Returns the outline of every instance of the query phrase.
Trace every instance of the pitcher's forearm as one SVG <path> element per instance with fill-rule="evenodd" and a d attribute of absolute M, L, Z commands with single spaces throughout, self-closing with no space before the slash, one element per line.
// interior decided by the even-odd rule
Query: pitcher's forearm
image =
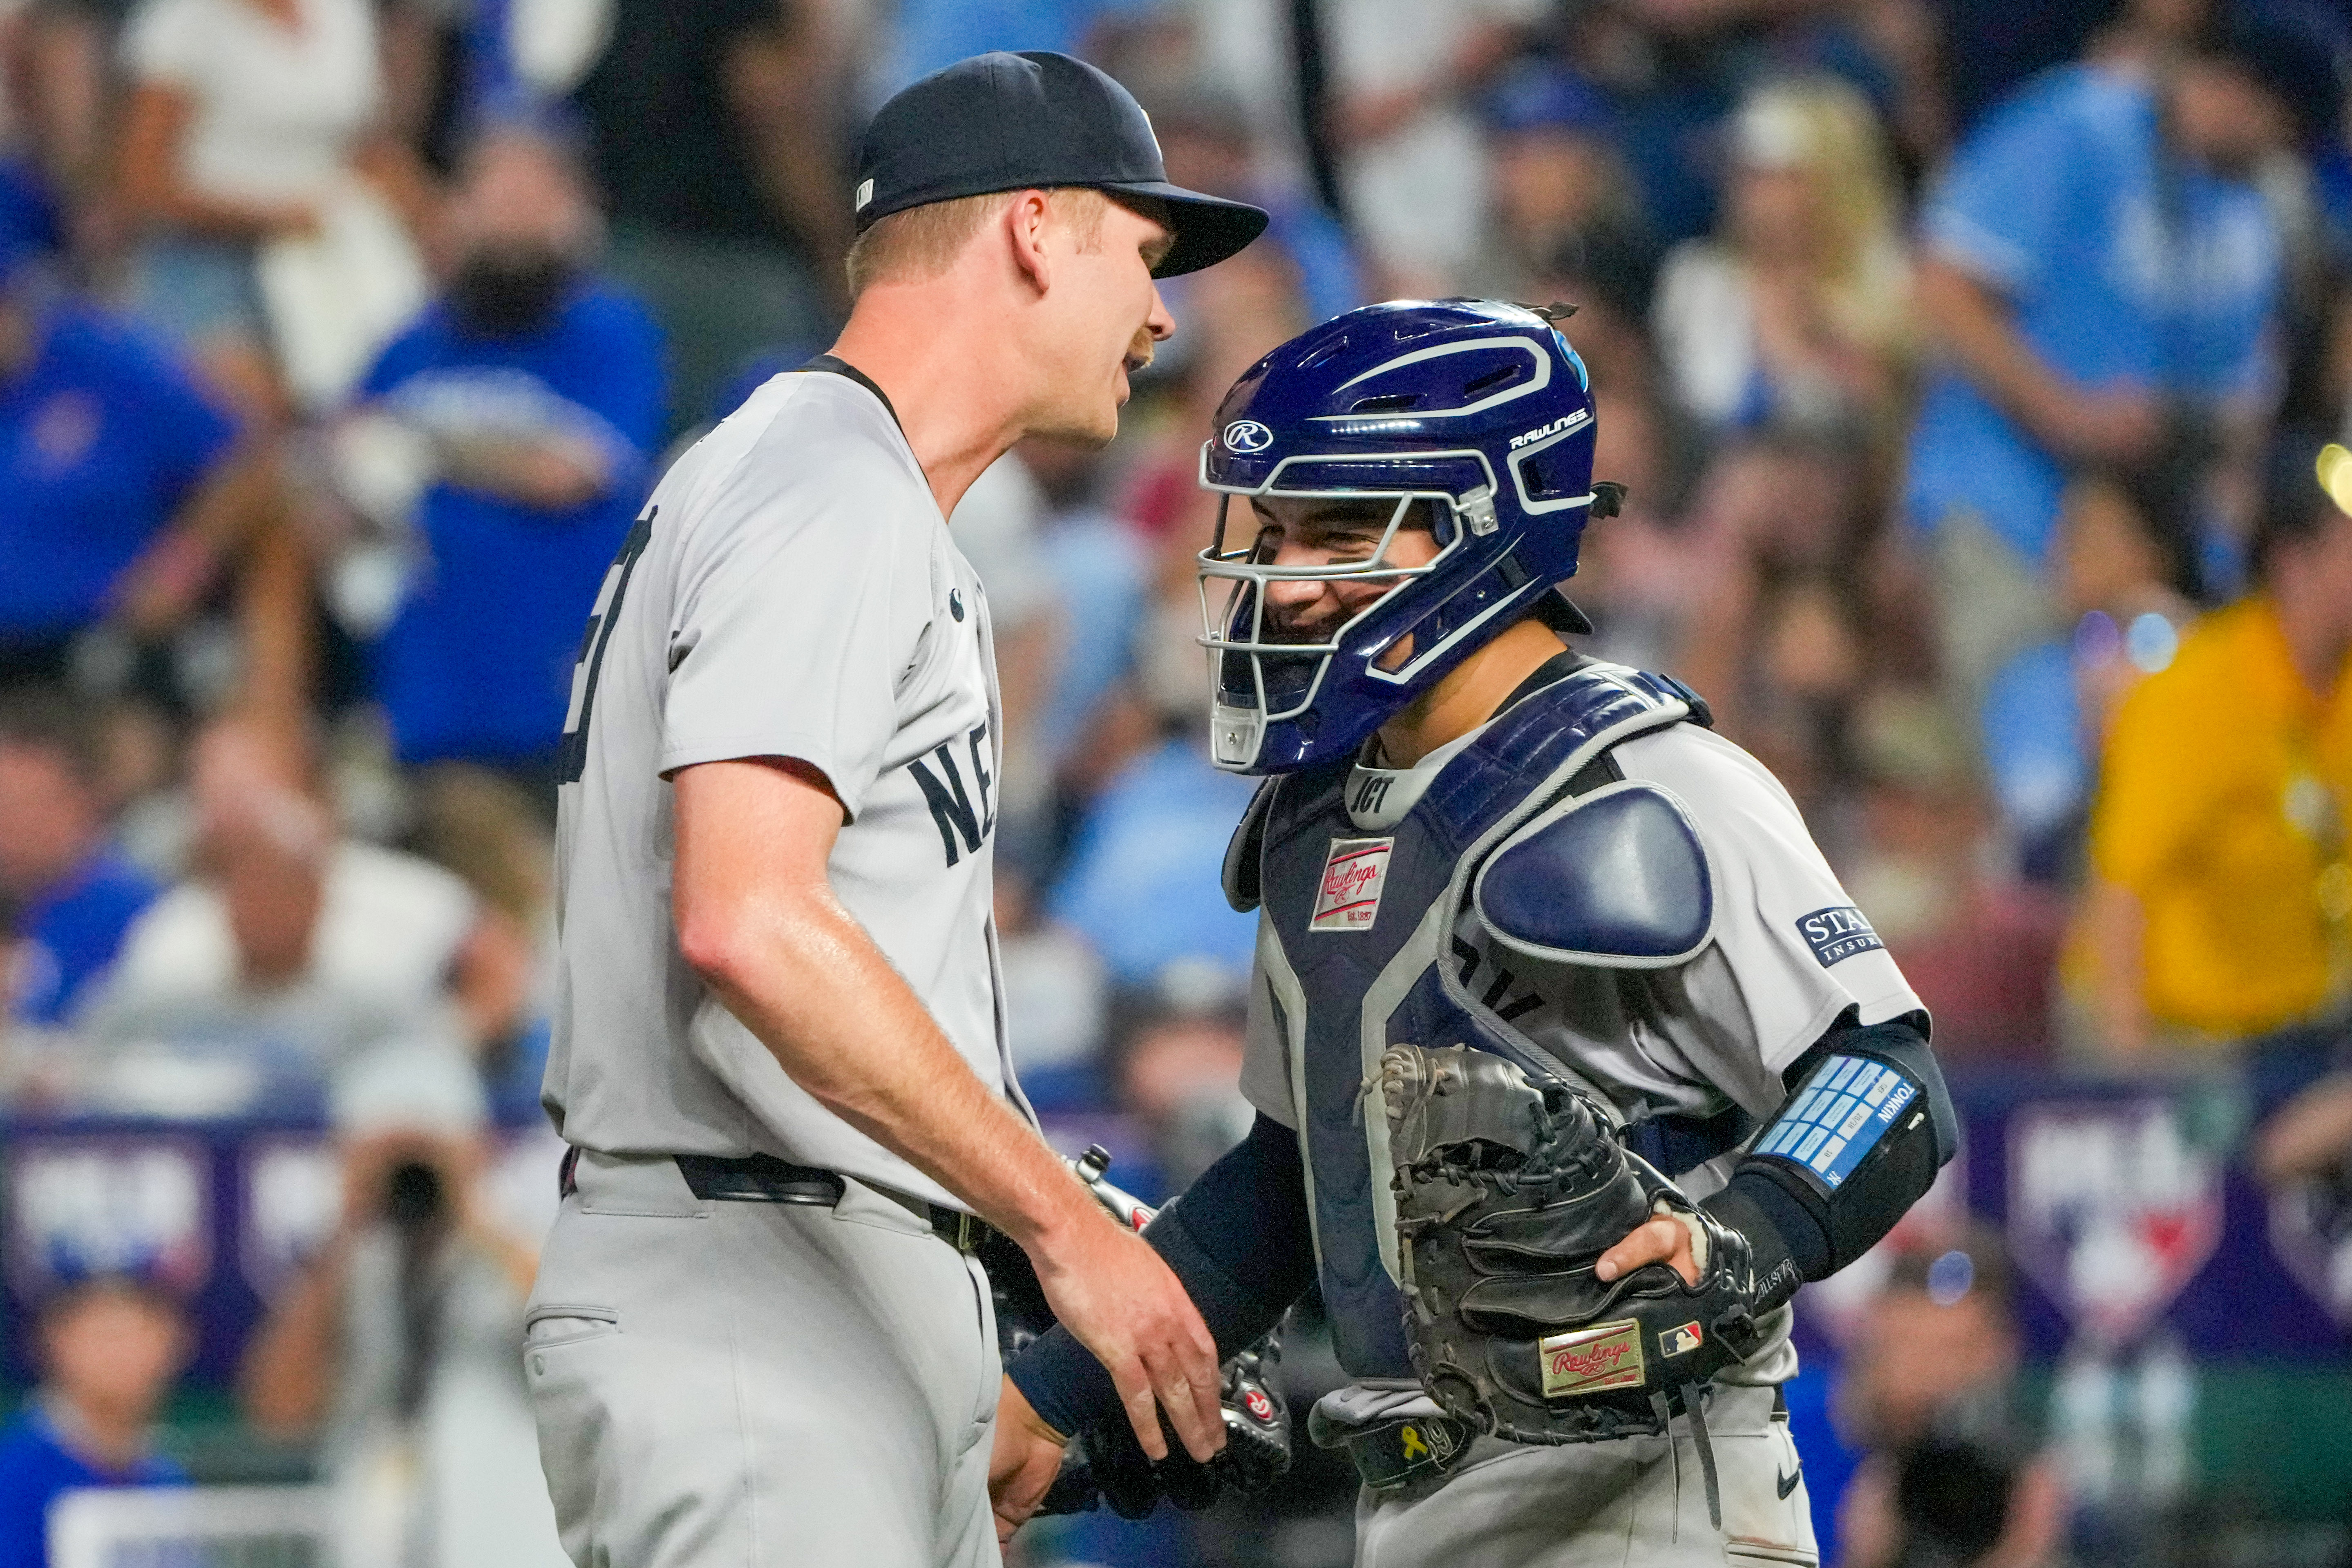
<path fill-rule="evenodd" d="M 728 1007 L 767 1047 L 795 1082 L 835 1113 L 934 1178 L 1025 1248 L 1066 1226 L 1097 1218 L 1087 1195 L 1006 1099 L 981 1081 L 868 936 L 825 890 L 803 889 L 763 899 L 756 922 L 762 939 L 740 945 L 743 957 L 705 966 L 703 974 Z"/>

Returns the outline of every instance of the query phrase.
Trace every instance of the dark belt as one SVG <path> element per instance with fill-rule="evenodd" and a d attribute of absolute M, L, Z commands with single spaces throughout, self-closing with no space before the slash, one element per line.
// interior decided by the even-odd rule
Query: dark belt
<path fill-rule="evenodd" d="M 707 1201 L 735 1201 L 833 1207 L 845 1196 L 845 1178 L 825 1168 L 802 1166 L 761 1153 L 736 1159 L 685 1154 L 672 1157 L 693 1196 Z M 962 1253 L 973 1252 L 992 1228 L 973 1215 L 940 1205 L 921 1203 L 934 1234 Z M 561 1170 L 561 1189 L 567 1197 L 574 1190 L 578 1149 L 567 1149 Z"/>
<path fill-rule="evenodd" d="M 1364 1485 L 1374 1490 L 1387 1490 L 1449 1471 L 1465 1458 L 1475 1431 L 1469 1424 L 1447 1416 L 1422 1416 L 1376 1421 L 1361 1427 L 1335 1427 L 1313 1433 L 1319 1446 L 1343 1448 Z"/>
<path fill-rule="evenodd" d="M 1382 1419 L 1361 1426 L 1346 1426 L 1310 1418 L 1310 1433 L 1319 1447 L 1344 1448 L 1364 1485 L 1376 1490 L 1400 1487 L 1426 1477 L 1446 1474 L 1463 1460 L 1476 1433 L 1469 1424 L 1448 1416 L 1422 1416 Z M 1789 1420 L 1783 1390 L 1774 1385 L 1771 1419 L 1784 1424 Z"/>

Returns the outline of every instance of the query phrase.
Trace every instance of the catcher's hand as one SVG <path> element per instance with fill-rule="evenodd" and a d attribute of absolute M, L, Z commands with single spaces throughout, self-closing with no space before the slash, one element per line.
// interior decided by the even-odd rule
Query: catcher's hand
<path fill-rule="evenodd" d="M 1002 1382 L 989 1474 L 989 1489 L 1000 1546 L 1004 1546 L 1020 1526 L 1039 1511 L 1051 1493 L 1064 1468 L 1066 1440 L 1042 1422 L 1014 1384 L 1008 1377 Z"/>
<path fill-rule="evenodd" d="M 1697 1236 L 1693 1228 L 1669 1216 L 1661 1216 L 1644 1223 L 1602 1255 L 1594 1267 L 1597 1279 L 1606 1282 L 1654 1263 L 1673 1268 L 1689 1285 L 1697 1286 L 1701 1272 L 1696 1258 Z"/>
<path fill-rule="evenodd" d="M 1425 1386 L 1449 1413 L 1505 1438 L 1544 1443 L 1584 1442 L 1661 1431 L 1686 1391 L 1759 1346 L 1758 1294 L 1746 1239 L 1718 1224 L 1615 1138 L 1606 1113 L 1587 1097 L 1556 1082 L 1532 1080 L 1504 1058 L 1459 1047 L 1433 1051 L 1404 1044 L 1383 1055 L 1379 1085 L 1389 1124 L 1412 1353 Z"/>

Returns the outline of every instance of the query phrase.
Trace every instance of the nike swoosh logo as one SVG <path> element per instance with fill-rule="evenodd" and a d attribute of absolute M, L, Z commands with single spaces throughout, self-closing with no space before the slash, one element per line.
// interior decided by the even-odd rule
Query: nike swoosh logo
<path fill-rule="evenodd" d="M 1801 1465 L 1796 1473 L 1776 1477 L 1779 1498 L 1783 1500 L 1788 1500 L 1802 1479 Z"/>

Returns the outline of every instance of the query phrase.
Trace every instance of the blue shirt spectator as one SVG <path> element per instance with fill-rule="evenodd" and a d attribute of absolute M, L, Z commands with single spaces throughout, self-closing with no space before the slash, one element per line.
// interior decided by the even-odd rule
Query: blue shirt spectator
<path fill-rule="evenodd" d="M 57 884 L 31 900 L 16 917 L 14 934 L 18 940 L 12 1012 L 19 1021 L 55 1027 L 69 1019 L 91 982 L 112 964 L 131 925 L 163 890 L 148 874 L 110 847 L 100 847 Z"/>
<path fill-rule="evenodd" d="M 1102 507 L 1082 507 L 1055 517 L 1045 529 L 1045 553 L 1058 592 L 1063 621 L 1061 646 L 1041 719 L 1045 748 L 1057 768 L 1070 762 L 1089 741 L 1089 724 L 1110 692 L 1134 665 L 1134 630 L 1150 612 L 1148 590 L 1151 563 L 1147 547 L 1126 522 Z"/>
<path fill-rule="evenodd" d="M 0 365 L 0 642 L 23 643 L 62 638 L 101 619 L 121 577 L 228 455 L 236 434 L 230 421 L 201 395 L 187 372 L 161 348 L 116 318 L 67 298 L 30 304 L 20 284 L 8 306 L 25 320 L 29 345 L 16 365 Z"/>
<path fill-rule="evenodd" d="M 25 687 L 0 694 L 0 907 L 9 908 L 8 934 L 14 944 L 13 961 L 0 977 L 0 1001 L 17 1021 L 51 1026 L 67 1021 L 92 990 L 92 982 L 114 962 L 131 924 L 162 890 L 110 846 L 101 793 L 99 737 L 82 705 L 60 691 Z"/>
<path fill-rule="evenodd" d="M 599 283 L 585 283 L 542 326 L 525 335 L 493 339 L 471 334 L 440 305 L 387 348 L 362 384 L 362 394 L 435 421 L 463 408 L 463 417 L 532 429 L 564 429 L 607 450 L 610 476 L 604 492 L 570 507 L 541 507 L 444 479 L 422 498 L 417 521 L 429 559 L 410 595 L 374 648 L 375 681 L 403 759 L 413 763 L 456 758 L 516 762 L 551 752 L 559 742 L 578 640 L 603 575 L 635 517 L 665 405 L 658 329 L 634 299 Z"/>
<path fill-rule="evenodd" d="M 15 1420 L 0 1430 L 0 1568 L 47 1568 L 48 1512 L 60 1495 L 74 1489 L 186 1484 L 184 1472 L 152 1450 L 152 1427 L 192 1347 L 190 1327 L 184 1305 L 159 1286 L 136 1276 L 85 1275 L 59 1284 L 39 1306 L 34 1327 L 42 1380 Z"/>
<path fill-rule="evenodd" d="M 1269 213 L 1269 225 L 1258 246 L 1280 252 L 1296 269 L 1297 288 L 1308 315 L 1320 320 L 1355 308 L 1370 299 L 1360 257 L 1348 233 L 1332 214 L 1305 192 L 1270 174 L 1249 109 L 1239 95 L 1219 87 L 1198 85 L 1151 98 L 1148 107 L 1172 183 L 1258 205 Z M 1187 278 L 1162 285 L 1173 308 L 1182 316 Z"/>
<path fill-rule="evenodd" d="M 1312 318 L 1323 320 L 1366 303 L 1371 298 L 1364 281 L 1362 267 L 1344 229 L 1327 209 L 1298 193 L 1266 190 L 1250 197 L 1270 214 L 1265 240 L 1283 253 L 1298 271 L 1298 287 Z"/>
<path fill-rule="evenodd" d="M 961 59 L 991 51 L 1051 50 L 1069 54 L 1084 54 L 1091 31 L 1105 19 L 1143 16 L 1162 6 L 1163 0 L 908 0 L 899 6 L 895 42 L 877 99 Z"/>
<path fill-rule="evenodd" d="M 2176 396 L 2205 405 L 2260 392 L 2271 364 L 2266 350 L 2280 284 L 2281 243 L 2258 191 L 2165 148 L 2157 91 L 2136 78 L 2094 68 L 2070 67 L 2049 73 L 1991 117 L 1958 153 L 1930 198 L 1922 225 L 1929 251 L 2008 299 L 2019 337 L 2049 367 L 2077 386 Z M 1929 382 L 1911 444 L 1906 501 L 1915 524 L 1931 529 L 1957 510 L 1974 514 L 2031 562 L 2041 562 L 2055 526 L 2065 474 L 2060 460 L 1967 378 L 1947 370 Z"/>
<path fill-rule="evenodd" d="M 577 172 L 553 143 L 510 128 L 489 137 L 471 156 L 455 214 L 467 252 L 446 297 L 386 349 L 362 385 L 363 400 L 425 437 L 437 472 L 415 509 L 420 561 L 404 601 L 372 649 L 376 694 L 388 713 L 400 758 L 413 764 L 454 758 L 529 769 L 547 763 L 559 746 L 579 640 L 603 576 L 641 504 L 666 399 L 660 332 L 635 299 L 588 274 L 582 256 L 590 217 Z"/>
<path fill-rule="evenodd" d="M 1174 960 L 1202 958 L 1245 976 L 1255 948 L 1255 919 L 1230 909 L 1221 890 L 1220 869 L 1226 845 L 1255 789 L 1254 781 L 1211 768 L 1193 737 L 1171 739 L 1130 763 L 1100 794 L 1073 848 L 1068 868 L 1049 903 L 1052 915 L 1081 933 L 1094 945 L 1116 982 L 1146 986 Z"/>
<path fill-rule="evenodd" d="M 30 1405 L 0 1433 L 0 1568 L 48 1568 L 47 1513 L 61 1494 L 79 1489 L 186 1485 L 187 1474 L 177 1463 L 152 1454 L 140 1458 L 124 1470 L 103 1469 L 68 1446 L 52 1412 L 41 1403 Z"/>

